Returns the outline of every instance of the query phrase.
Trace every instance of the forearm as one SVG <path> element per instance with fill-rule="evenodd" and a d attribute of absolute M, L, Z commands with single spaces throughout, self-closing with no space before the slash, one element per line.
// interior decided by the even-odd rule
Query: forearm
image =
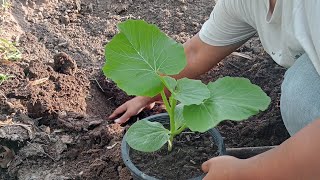
<path fill-rule="evenodd" d="M 212 46 L 205 43 L 200 39 L 198 34 L 183 44 L 185 52 L 187 61 L 187 64 L 183 71 L 182 71 L 177 75 L 173 76 L 177 79 L 179 79 L 185 77 L 193 79 L 205 73 L 215 66 L 216 65 L 228 55 L 230 54 L 243 44 L 243 43 L 236 44 L 227 46 Z"/>
<path fill-rule="evenodd" d="M 246 160 L 247 167 L 245 171 L 246 179 L 282 179 L 280 180 L 288 179 L 292 180 L 297 179 L 320 179 L 320 173 L 319 169 L 320 165 L 320 156 L 319 152 L 320 148 L 320 143 L 319 139 L 320 135 L 320 120 L 316 120 L 300 131 L 292 137 L 277 147 L 271 150 Z"/>

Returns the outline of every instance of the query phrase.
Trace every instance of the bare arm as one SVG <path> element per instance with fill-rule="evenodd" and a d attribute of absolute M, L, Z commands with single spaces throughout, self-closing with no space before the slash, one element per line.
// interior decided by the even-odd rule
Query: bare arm
<path fill-rule="evenodd" d="M 184 46 L 186 56 L 187 60 L 187 65 L 184 70 L 179 73 L 179 74 L 174 77 L 178 79 L 185 77 L 192 78 L 196 78 L 201 75 L 207 72 L 208 71 L 223 59 L 234 51 L 240 46 L 244 43 L 234 44 L 236 45 L 222 46 L 212 46 L 205 43 L 201 41 L 198 34 L 192 38 L 185 43 Z"/>
<path fill-rule="evenodd" d="M 212 46 L 205 43 L 201 41 L 198 34 L 188 40 L 184 45 L 183 44 L 187 60 L 187 65 L 184 70 L 183 70 L 178 74 L 173 77 L 179 79 L 185 77 L 193 79 L 207 72 L 219 62 L 234 51 L 244 43 L 241 43 L 233 45 L 225 46 Z M 123 123 L 127 121 L 130 117 L 135 115 L 142 111 L 145 107 L 154 102 L 160 100 L 160 96 L 152 97 L 154 98 L 138 96 L 128 101 L 116 109 L 108 118 L 112 119 L 121 114 L 124 113 L 121 117 L 114 121 L 118 123 Z"/>
<path fill-rule="evenodd" d="M 247 162 L 252 168 L 253 172 L 252 174 L 253 179 L 320 179 L 320 173 L 319 169 L 320 165 L 320 143 L 319 139 L 320 135 L 320 119 L 311 123 L 289 139 L 283 143 L 278 147 L 267 152 L 252 158 L 248 159 Z"/>
<path fill-rule="evenodd" d="M 203 170 L 208 173 L 204 180 L 218 179 L 221 180 L 257 180 L 255 179 L 264 180 L 279 180 L 312 179 L 320 179 L 320 173 L 319 169 L 320 165 L 320 143 L 319 139 L 320 135 L 320 119 L 311 123 L 289 139 L 277 147 L 273 149 L 261 154 L 248 159 L 242 160 L 229 156 L 222 156 L 210 159 L 202 165 Z"/>

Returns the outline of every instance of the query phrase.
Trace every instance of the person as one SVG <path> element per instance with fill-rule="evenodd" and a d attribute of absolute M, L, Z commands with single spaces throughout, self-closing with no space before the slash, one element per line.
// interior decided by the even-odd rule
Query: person
<path fill-rule="evenodd" d="M 320 135 L 320 35 L 320 1 L 314 0 L 292 0 L 288 1 L 282 0 L 219 0 L 215 6 L 209 18 L 198 33 L 184 44 L 184 48 L 187 59 L 187 66 L 182 72 L 174 77 L 178 79 L 184 77 L 195 78 L 209 70 L 228 55 L 257 33 L 264 48 L 276 63 L 289 68 L 286 73 L 281 88 L 280 108 L 283 121 L 291 137 L 280 145 L 273 149 L 266 152 L 247 159 L 239 159 L 229 156 L 222 156 L 213 158 L 203 163 L 202 168 L 207 174 L 204 179 L 208 180 L 215 179 L 221 180 L 228 179 L 233 180 L 268 179 L 320 179 L 320 143 L 318 139 Z M 139 96 L 128 101 L 116 109 L 111 115 L 111 119 L 121 115 L 115 122 L 124 123 L 132 116 L 137 114 L 143 109 L 150 106 L 154 101 L 159 100 L 159 96 L 152 98 Z"/>

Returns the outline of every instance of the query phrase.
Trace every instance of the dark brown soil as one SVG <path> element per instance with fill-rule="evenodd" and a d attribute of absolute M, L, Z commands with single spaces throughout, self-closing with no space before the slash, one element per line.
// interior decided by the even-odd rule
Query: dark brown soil
<path fill-rule="evenodd" d="M 148 175 L 160 179 L 179 179 L 183 180 L 197 177 L 203 174 L 201 170 L 201 164 L 212 157 L 216 157 L 218 155 L 217 148 L 213 142 L 213 138 L 207 133 L 203 134 L 197 133 L 194 134 L 184 133 L 175 138 L 173 151 L 169 152 L 168 153 L 167 146 L 163 146 L 160 150 L 153 153 L 145 153 L 133 150 L 130 154 L 132 161 L 136 166 L 140 170 L 141 170 Z"/>
<path fill-rule="evenodd" d="M 33 61 L 29 64 L 15 63 L 2 65 L 0 68 L 1 71 L 14 77 L 5 82 L 1 88 L 4 95 L 8 98 L 18 101 L 27 107 L 28 115 L 33 118 L 57 117 L 57 113 L 61 111 L 84 113 L 86 112 L 86 105 L 85 100 L 87 96 L 88 92 L 89 81 L 82 70 L 78 70 L 74 76 L 54 71 L 53 67 L 40 62 Z M 54 67 L 57 66 L 55 63 Z"/>
<path fill-rule="evenodd" d="M 147 0 L 112 0 L 108 1 L 86 0 L 42 0 L 38 1 L 26 0 L 10 0 L 12 6 L 6 12 L 0 11 L 0 37 L 17 41 L 24 58 L 17 62 L 0 61 L 0 73 L 14 76 L 0 85 L 0 122 L 9 124 L 0 127 L 0 145 L 8 147 L 15 152 L 14 158 L 0 156 L 0 162 L 9 161 L 8 168 L 0 168 L 0 179 L 113 179 L 131 179 L 130 174 L 120 158 L 120 144 L 122 137 L 129 125 L 120 126 L 107 119 L 114 109 L 130 98 L 113 83 L 102 75 L 101 68 L 104 63 L 104 47 L 118 31 L 116 27 L 118 23 L 130 18 L 137 19 L 143 19 L 158 26 L 171 37 L 182 43 L 198 32 L 201 26 L 209 16 L 215 0 L 171 0 L 165 1 Z M 228 147 L 271 145 L 279 144 L 289 137 L 281 119 L 279 108 L 280 87 L 285 69 L 278 67 L 263 50 L 256 36 L 238 50 L 252 57 L 250 60 L 236 56 L 230 56 L 201 78 L 205 83 L 223 76 L 243 76 L 249 78 L 252 82 L 261 86 L 273 100 L 268 110 L 246 121 L 238 123 L 226 121 L 220 124 L 218 128 L 223 136 Z M 139 116 L 132 118 L 131 124 L 135 120 L 156 113 L 163 112 L 160 105 L 154 110 L 142 112 Z M 199 163 L 210 156 L 201 157 Z"/>

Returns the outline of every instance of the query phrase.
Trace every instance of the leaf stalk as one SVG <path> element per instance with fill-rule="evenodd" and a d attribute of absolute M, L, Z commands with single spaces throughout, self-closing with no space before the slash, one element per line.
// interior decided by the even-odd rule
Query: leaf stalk
<path fill-rule="evenodd" d="M 172 134 L 174 136 L 178 135 L 184 131 L 187 127 L 187 125 L 185 124 L 182 126 L 176 131 Z"/>

